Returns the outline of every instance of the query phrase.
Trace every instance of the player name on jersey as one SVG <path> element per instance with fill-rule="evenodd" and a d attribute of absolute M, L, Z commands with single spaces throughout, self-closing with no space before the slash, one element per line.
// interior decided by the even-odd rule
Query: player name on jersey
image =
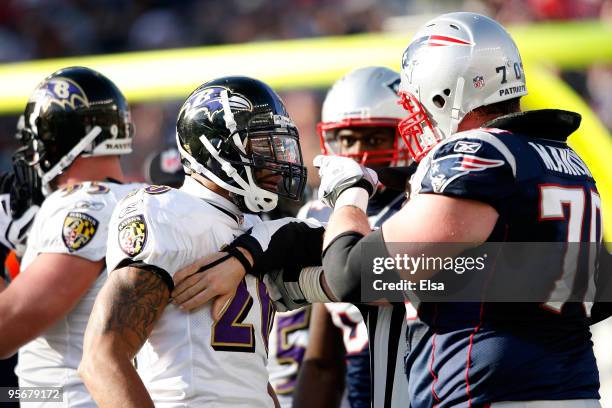
<path fill-rule="evenodd" d="M 568 147 L 564 148 L 560 148 L 547 145 L 543 145 L 532 142 L 528 142 L 529 145 L 535 149 L 535 150 L 542 159 L 547 169 L 550 170 L 576 176 L 587 176 L 593 178 L 587 167 L 574 151 Z"/>

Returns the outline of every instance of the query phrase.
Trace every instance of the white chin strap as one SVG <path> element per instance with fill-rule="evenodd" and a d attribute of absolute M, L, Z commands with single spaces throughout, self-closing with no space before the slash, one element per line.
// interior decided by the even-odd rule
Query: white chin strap
<path fill-rule="evenodd" d="M 462 115 L 461 111 L 461 107 L 463 96 L 465 81 L 463 77 L 459 77 L 457 81 L 453 102 L 453 105 L 451 111 L 451 118 L 447 137 L 449 137 L 457 132 L 458 126 L 464 115 Z"/>
<path fill-rule="evenodd" d="M 177 146 L 181 155 L 187 159 L 192 170 L 204 176 L 219 186 L 228 191 L 244 197 L 245 204 L 250 211 L 257 212 L 265 212 L 270 211 L 276 207 L 278 200 L 278 195 L 265 190 L 257 186 L 254 180 L 250 166 L 248 164 L 244 166 L 247 177 L 247 182 L 242 178 L 232 164 L 221 157 L 219 152 L 210 142 L 205 135 L 200 136 L 199 140 L 209 152 L 221 165 L 222 169 L 228 177 L 232 178 L 239 187 L 228 184 L 204 166 L 196 161 L 190 154 L 183 149 L 177 135 Z M 242 143 L 236 128 L 236 122 L 230 108 L 228 95 L 225 89 L 221 94 L 221 99 L 224 111 L 224 118 L 226 126 L 232 135 L 232 139 L 235 145 L 244 153 L 246 153 L 245 147 Z M 248 163 L 248 159 L 242 157 L 243 162 Z"/>
<path fill-rule="evenodd" d="M 96 126 L 91 129 L 91 131 L 82 138 L 65 156 L 48 171 L 43 173 L 38 164 L 38 172 L 41 177 L 42 189 L 43 196 L 48 196 L 52 191 L 49 186 L 49 184 L 54 178 L 63 173 L 83 151 L 86 148 L 92 144 L 95 139 L 99 136 L 102 131 L 101 127 Z"/>

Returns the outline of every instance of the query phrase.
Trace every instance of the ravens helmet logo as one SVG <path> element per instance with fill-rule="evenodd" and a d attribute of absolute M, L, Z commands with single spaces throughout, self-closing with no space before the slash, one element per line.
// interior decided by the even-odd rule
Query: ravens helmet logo
<path fill-rule="evenodd" d="M 232 92 L 226 88 L 221 86 L 209 86 L 198 90 L 192 94 L 184 104 L 179 116 L 180 117 L 184 112 L 185 116 L 192 117 L 201 112 L 205 112 L 211 122 L 216 114 L 223 111 L 223 107 L 221 95 L 223 91 L 227 91 L 230 108 L 234 111 L 247 111 L 249 112 L 253 110 L 253 105 L 245 96 L 235 92 Z"/>

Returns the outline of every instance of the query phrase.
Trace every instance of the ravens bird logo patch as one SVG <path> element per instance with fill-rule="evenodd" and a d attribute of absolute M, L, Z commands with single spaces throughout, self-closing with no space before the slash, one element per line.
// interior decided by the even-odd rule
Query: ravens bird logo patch
<path fill-rule="evenodd" d="M 118 228 L 119 232 L 118 236 L 119 244 L 123 252 L 130 256 L 135 256 L 142 252 L 145 245 L 147 236 L 146 225 L 143 215 L 136 215 L 125 219 L 119 224 Z"/>
<path fill-rule="evenodd" d="M 76 212 L 69 212 L 64 221 L 62 233 L 64 243 L 70 252 L 76 251 L 87 245 L 93 238 L 97 230 L 99 223 L 94 217 L 84 213 L 75 211 Z"/>

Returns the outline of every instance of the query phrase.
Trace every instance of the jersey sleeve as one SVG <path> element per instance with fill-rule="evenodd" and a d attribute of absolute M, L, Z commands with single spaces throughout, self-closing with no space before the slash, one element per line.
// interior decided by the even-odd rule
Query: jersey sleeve
<path fill-rule="evenodd" d="M 142 189 L 133 195 L 121 201 L 113 213 L 109 229 L 106 260 L 109 273 L 119 268 L 129 265 L 134 265 L 142 269 L 150 270 L 160 276 L 171 287 L 172 276 L 179 270 L 193 261 L 194 246 L 200 247 L 203 257 L 208 252 L 216 251 L 222 244 L 231 242 L 233 235 L 226 229 L 211 221 L 207 227 L 198 224 L 196 231 L 189 231 L 180 208 L 175 208 L 179 200 L 172 200 L 172 192 L 161 194 L 148 194 Z"/>
<path fill-rule="evenodd" d="M 139 262 L 168 271 L 172 265 L 170 261 L 178 250 L 175 244 L 174 231 L 170 228 L 165 227 L 163 223 L 165 215 L 155 204 L 155 200 L 149 200 L 142 189 L 121 201 L 117 206 L 112 215 L 109 229 L 106 260 L 109 273 L 116 269 L 120 265 L 125 265 L 126 263 Z M 156 219 L 155 223 L 150 221 Z M 160 238 L 165 235 L 165 239 Z"/>
<path fill-rule="evenodd" d="M 62 191 L 57 192 L 44 203 L 38 216 L 42 218 L 35 223 L 36 227 L 31 233 L 37 253 L 52 253 L 67 254 L 81 257 L 91 261 L 98 261 L 105 258 L 108 229 L 108 222 L 114 207 L 115 199 L 111 194 L 91 194 L 86 191 L 88 187 L 84 186 L 82 191 L 78 191 L 69 196 Z"/>
<path fill-rule="evenodd" d="M 481 130 L 459 133 L 445 142 L 424 159 L 415 175 L 418 193 L 429 193 L 476 200 L 487 203 L 498 210 L 503 206 L 503 200 L 514 192 L 516 183 L 516 162 L 513 154 L 503 142 L 497 136 Z"/>

